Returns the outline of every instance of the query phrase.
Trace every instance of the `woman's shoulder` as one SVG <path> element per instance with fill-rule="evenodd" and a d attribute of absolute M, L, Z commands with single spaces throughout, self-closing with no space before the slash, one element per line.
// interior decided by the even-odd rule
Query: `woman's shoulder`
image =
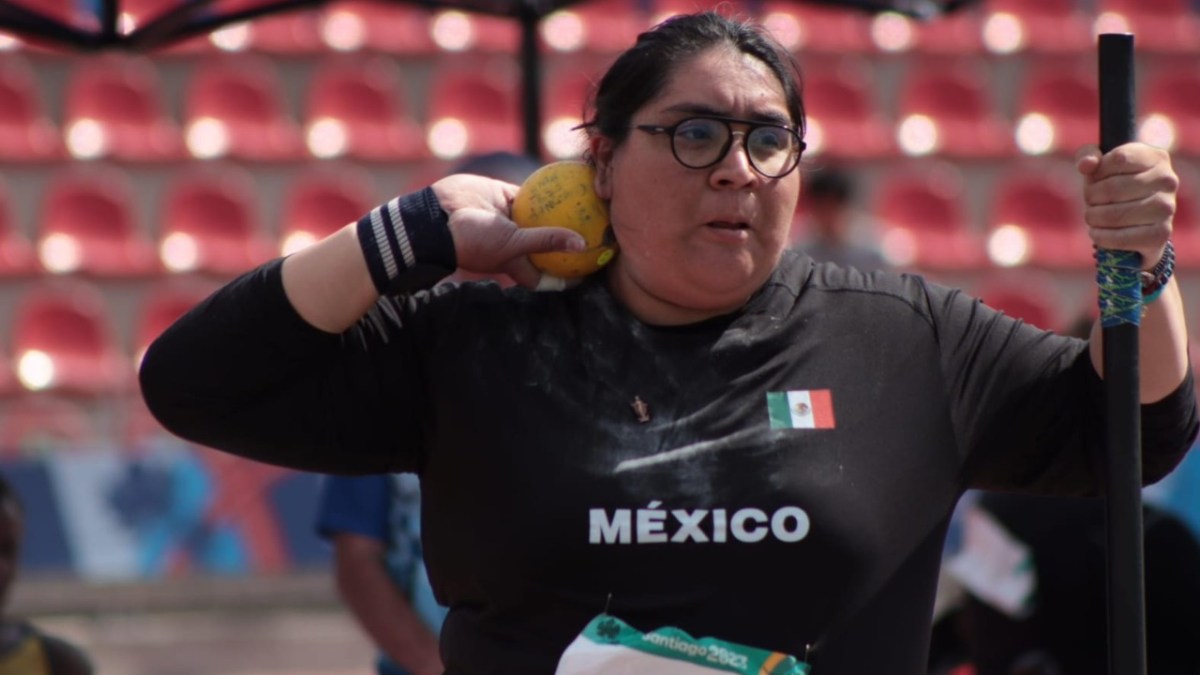
<path fill-rule="evenodd" d="M 815 260 L 800 252 L 789 252 L 781 262 L 785 277 L 789 276 L 793 279 L 798 291 L 810 291 L 817 295 L 828 296 L 827 300 L 845 302 L 854 296 L 865 302 L 883 302 L 898 301 L 921 311 L 928 307 L 932 297 L 957 292 L 952 289 L 929 281 L 919 274 L 889 270 L 877 270 L 865 271 L 852 266 L 845 266 L 832 262 Z"/>

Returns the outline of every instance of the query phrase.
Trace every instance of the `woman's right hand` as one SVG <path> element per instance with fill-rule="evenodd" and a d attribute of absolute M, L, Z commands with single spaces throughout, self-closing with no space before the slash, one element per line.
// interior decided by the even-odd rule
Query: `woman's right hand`
<path fill-rule="evenodd" d="M 519 186 L 477 175 L 455 174 L 437 181 L 431 186 L 442 207 L 449 215 L 449 226 L 455 247 L 458 266 L 467 271 L 485 274 L 505 273 L 522 286 L 535 288 L 543 275 L 529 262 L 528 253 L 584 250 L 587 242 L 571 229 L 555 227 L 519 228 L 511 219 L 511 207 Z"/>

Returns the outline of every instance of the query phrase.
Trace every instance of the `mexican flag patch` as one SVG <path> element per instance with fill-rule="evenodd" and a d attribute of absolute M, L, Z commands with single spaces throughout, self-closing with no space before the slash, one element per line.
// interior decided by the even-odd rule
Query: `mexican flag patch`
<path fill-rule="evenodd" d="M 831 392 L 828 388 L 818 390 L 799 390 L 767 393 L 767 405 L 771 429 L 835 429 L 835 419 Z"/>

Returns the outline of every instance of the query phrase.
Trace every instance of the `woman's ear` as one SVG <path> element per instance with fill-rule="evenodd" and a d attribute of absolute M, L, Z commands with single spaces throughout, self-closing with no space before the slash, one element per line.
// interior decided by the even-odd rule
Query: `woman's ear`
<path fill-rule="evenodd" d="M 590 154 L 593 160 L 595 168 L 595 175 L 594 186 L 598 197 L 606 201 L 611 199 L 613 190 L 611 178 L 612 172 L 613 146 L 612 140 L 602 135 L 598 135 L 589 140 Z"/>

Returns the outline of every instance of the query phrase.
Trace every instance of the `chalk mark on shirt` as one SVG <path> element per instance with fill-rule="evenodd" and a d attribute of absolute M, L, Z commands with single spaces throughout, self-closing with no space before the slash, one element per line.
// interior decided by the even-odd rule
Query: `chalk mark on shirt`
<path fill-rule="evenodd" d="M 734 442 L 761 434 L 761 430 L 749 429 L 733 433 L 716 440 L 704 441 L 676 448 L 645 457 L 623 460 L 617 464 L 614 473 L 621 473 L 645 468 L 656 465 L 685 460 L 703 454 L 719 450 Z"/>

